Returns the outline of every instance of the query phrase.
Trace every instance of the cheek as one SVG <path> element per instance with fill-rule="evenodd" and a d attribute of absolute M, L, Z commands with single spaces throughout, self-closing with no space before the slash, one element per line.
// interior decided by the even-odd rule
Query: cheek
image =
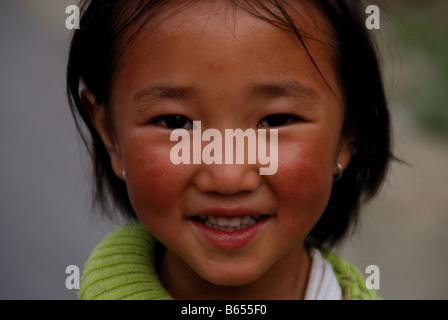
<path fill-rule="evenodd" d="M 299 145 L 289 145 L 279 150 L 279 167 L 277 173 L 271 177 L 271 185 L 275 193 L 281 213 L 287 216 L 289 222 L 295 221 L 305 227 L 314 225 L 320 217 L 327 206 L 330 195 L 333 182 L 332 175 L 332 168 L 329 156 L 324 153 L 321 148 Z"/>
<path fill-rule="evenodd" d="M 177 166 L 171 163 L 169 156 L 170 148 L 153 146 L 150 148 L 141 148 L 137 147 L 138 152 L 132 151 L 135 148 L 131 148 L 125 154 L 126 183 L 130 199 L 136 213 L 140 216 L 149 212 L 154 213 L 158 212 L 162 213 L 174 207 L 176 202 L 172 200 L 179 199 L 179 194 L 182 187 L 182 183 L 186 170 L 182 170 L 182 166 Z M 126 158 L 126 154 L 131 155 Z"/>

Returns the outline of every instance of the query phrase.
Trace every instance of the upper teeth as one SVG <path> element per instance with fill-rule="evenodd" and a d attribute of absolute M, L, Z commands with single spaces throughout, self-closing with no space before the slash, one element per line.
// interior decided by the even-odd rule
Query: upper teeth
<path fill-rule="evenodd" d="M 248 227 L 256 223 L 256 219 L 261 218 L 261 215 L 257 215 L 253 216 L 242 216 L 238 217 L 206 216 L 201 216 L 200 219 L 203 220 L 206 225 L 211 228 L 227 231 L 231 232 L 231 231 L 243 229 Z"/>

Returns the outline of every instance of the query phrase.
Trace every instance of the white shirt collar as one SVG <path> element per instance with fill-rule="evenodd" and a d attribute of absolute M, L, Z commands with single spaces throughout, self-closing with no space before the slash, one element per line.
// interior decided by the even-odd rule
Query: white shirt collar
<path fill-rule="evenodd" d="M 317 249 L 313 248 L 310 250 L 311 262 L 311 266 L 310 275 L 305 296 L 305 300 L 342 300 L 342 292 L 336 276 L 330 263 L 322 257 L 321 253 Z"/>

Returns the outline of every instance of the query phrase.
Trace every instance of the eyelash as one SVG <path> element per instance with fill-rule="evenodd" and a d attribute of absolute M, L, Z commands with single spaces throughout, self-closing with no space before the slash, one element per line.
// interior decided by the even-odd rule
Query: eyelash
<path fill-rule="evenodd" d="M 276 127 L 283 126 L 300 121 L 300 120 L 301 119 L 296 116 L 289 114 L 274 114 L 265 117 L 261 120 L 257 127 L 264 127 L 261 123 L 265 122 L 268 124 L 265 126 Z M 276 124 L 272 124 L 270 125 L 266 122 L 271 121 L 280 121 L 280 122 L 284 121 L 284 123 Z"/>
<path fill-rule="evenodd" d="M 191 129 L 193 126 L 193 122 L 186 117 L 181 115 L 164 115 L 158 117 L 150 122 L 150 124 L 165 127 L 171 129 L 183 128 L 184 129 Z M 184 126 L 188 123 L 189 122 L 188 128 Z"/>
<path fill-rule="evenodd" d="M 193 122 L 186 117 L 181 115 L 164 115 L 158 117 L 150 122 L 150 124 L 165 127 L 171 129 L 183 128 L 184 129 L 191 129 L 193 126 Z M 258 123 L 257 127 L 277 127 L 292 124 L 301 120 L 296 116 L 288 114 L 274 114 L 265 117 Z M 273 124 L 272 125 L 272 121 L 278 122 Z M 187 128 L 185 126 L 188 124 Z M 268 123 L 271 121 L 271 124 Z"/>

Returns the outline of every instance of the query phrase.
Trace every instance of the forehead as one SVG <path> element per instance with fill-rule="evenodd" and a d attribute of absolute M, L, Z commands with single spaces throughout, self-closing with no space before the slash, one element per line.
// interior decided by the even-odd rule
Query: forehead
<path fill-rule="evenodd" d="M 155 18 L 142 17 L 140 24 L 136 23 L 127 33 L 131 40 L 125 47 L 117 68 L 118 79 L 133 69 L 144 71 L 151 67 L 152 74 L 169 75 L 172 68 L 191 70 L 194 65 L 200 66 L 199 60 L 206 61 L 207 68 L 218 73 L 225 69 L 239 68 L 239 75 L 243 77 L 245 71 L 253 72 L 255 61 L 259 64 L 264 62 L 265 71 L 269 69 L 278 73 L 289 72 L 293 69 L 303 70 L 305 64 L 314 68 L 314 75 L 328 83 L 334 92 L 339 92 L 333 65 L 334 47 L 331 43 L 331 33 L 327 19 L 313 7 L 305 5 L 306 1 L 287 7 L 287 13 L 293 20 L 302 38 L 302 43 L 289 25 L 281 10 L 277 7 L 259 8 L 242 8 L 230 1 L 204 1 L 191 3 L 187 1 L 174 6 L 168 6 Z M 240 68 L 242 64 L 248 68 Z M 142 63 L 146 65 L 142 70 Z M 296 55 L 295 59 L 290 56 Z"/>
<path fill-rule="evenodd" d="M 147 8 L 141 12 L 136 7 L 122 17 L 140 16 L 121 36 L 127 44 L 133 44 L 136 35 L 142 36 L 142 29 L 147 36 L 154 37 L 167 31 L 173 35 L 181 33 L 187 28 L 189 32 L 196 31 L 201 37 L 208 32 L 215 32 L 214 36 L 237 38 L 243 32 L 260 25 L 267 30 L 270 26 L 271 31 L 283 30 L 291 37 L 298 39 L 293 33 L 297 31 L 305 42 L 311 40 L 326 45 L 330 54 L 334 47 L 331 23 L 309 0 L 296 1 L 292 4 L 288 0 L 278 1 L 252 1 L 230 0 L 196 1 L 182 0 L 184 1 L 170 1 L 153 9 Z M 255 29 L 252 36 L 257 37 Z M 163 37 L 168 35 L 163 33 Z"/>

